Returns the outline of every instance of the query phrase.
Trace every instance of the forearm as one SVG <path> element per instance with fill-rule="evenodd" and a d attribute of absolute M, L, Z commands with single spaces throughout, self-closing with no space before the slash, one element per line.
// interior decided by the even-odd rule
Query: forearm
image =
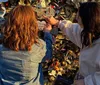
<path fill-rule="evenodd" d="M 52 45 L 53 41 L 52 40 L 52 36 L 50 32 L 44 32 L 44 40 L 46 43 L 46 50 L 47 48 L 46 54 L 44 59 L 47 60 L 52 58 Z"/>

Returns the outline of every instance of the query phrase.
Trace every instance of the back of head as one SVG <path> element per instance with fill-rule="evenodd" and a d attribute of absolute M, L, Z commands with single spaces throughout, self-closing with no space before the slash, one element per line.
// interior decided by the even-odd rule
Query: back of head
<path fill-rule="evenodd" d="M 79 12 L 79 16 L 81 17 L 84 29 L 83 30 L 81 34 L 82 40 L 82 44 L 86 46 L 90 45 L 92 41 L 93 43 L 94 40 L 98 40 L 96 39 L 100 38 L 100 4 L 96 2 L 88 2 L 80 4 Z"/>
<path fill-rule="evenodd" d="M 37 26 L 38 28 L 37 22 L 33 8 L 30 6 L 26 6 L 18 5 L 20 6 L 16 6 L 9 14 L 7 20 L 4 25 L 4 33 L 3 44 L 4 46 L 13 50 L 17 50 L 15 51 L 22 50 L 31 50 L 31 48 L 33 44 L 39 42 L 37 41 L 38 37 L 38 30 Z"/>

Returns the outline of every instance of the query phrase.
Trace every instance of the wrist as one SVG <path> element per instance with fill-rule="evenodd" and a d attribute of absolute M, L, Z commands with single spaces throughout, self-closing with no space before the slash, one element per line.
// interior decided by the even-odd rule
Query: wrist
<path fill-rule="evenodd" d="M 50 30 L 43 30 L 43 32 L 48 32 L 49 34 Z"/>
<path fill-rule="evenodd" d="M 58 26 L 60 21 L 58 19 L 55 24 L 55 26 Z"/>

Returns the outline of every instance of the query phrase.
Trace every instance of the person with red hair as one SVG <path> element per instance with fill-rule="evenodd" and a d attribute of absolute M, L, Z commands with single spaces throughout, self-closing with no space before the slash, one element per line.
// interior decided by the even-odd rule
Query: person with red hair
<path fill-rule="evenodd" d="M 3 33 L 2 45 L 0 47 L 0 85 L 44 85 L 43 78 L 42 68 L 40 64 L 41 63 L 43 59 L 46 54 L 46 44 L 43 40 L 38 37 L 38 25 L 37 20 L 35 14 L 35 13 L 32 6 L 23 5 L 19 5 L 10 11 L 10 12 L 5 23 L 4 22 Z M 51 38 L 46 37 L 46 35 L 49 36 L 49 32 L 51 29 L 51 25 L 47 24 L 44 30 L 44 31 L 48 33 L 46 33 L 45 38 L 48 38 L 48 40 Z"/>

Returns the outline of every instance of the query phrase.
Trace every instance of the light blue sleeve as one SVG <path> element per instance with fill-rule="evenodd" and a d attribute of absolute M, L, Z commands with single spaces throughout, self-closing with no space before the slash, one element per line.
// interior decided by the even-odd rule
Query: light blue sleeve
<path fill-rule="evenodd" d="M 62 32 L 66 37 L 67 38 L 71 41 L 76 45 L 81 48 L 82 48 L 81 37 L 81 33 L 83 29 L 83 27 L 82 29 L 78 23 L 72 23 L 71 21 L 67 20 L 63 20 L 59 22 L 58 29 L 59 27 Z"/>

